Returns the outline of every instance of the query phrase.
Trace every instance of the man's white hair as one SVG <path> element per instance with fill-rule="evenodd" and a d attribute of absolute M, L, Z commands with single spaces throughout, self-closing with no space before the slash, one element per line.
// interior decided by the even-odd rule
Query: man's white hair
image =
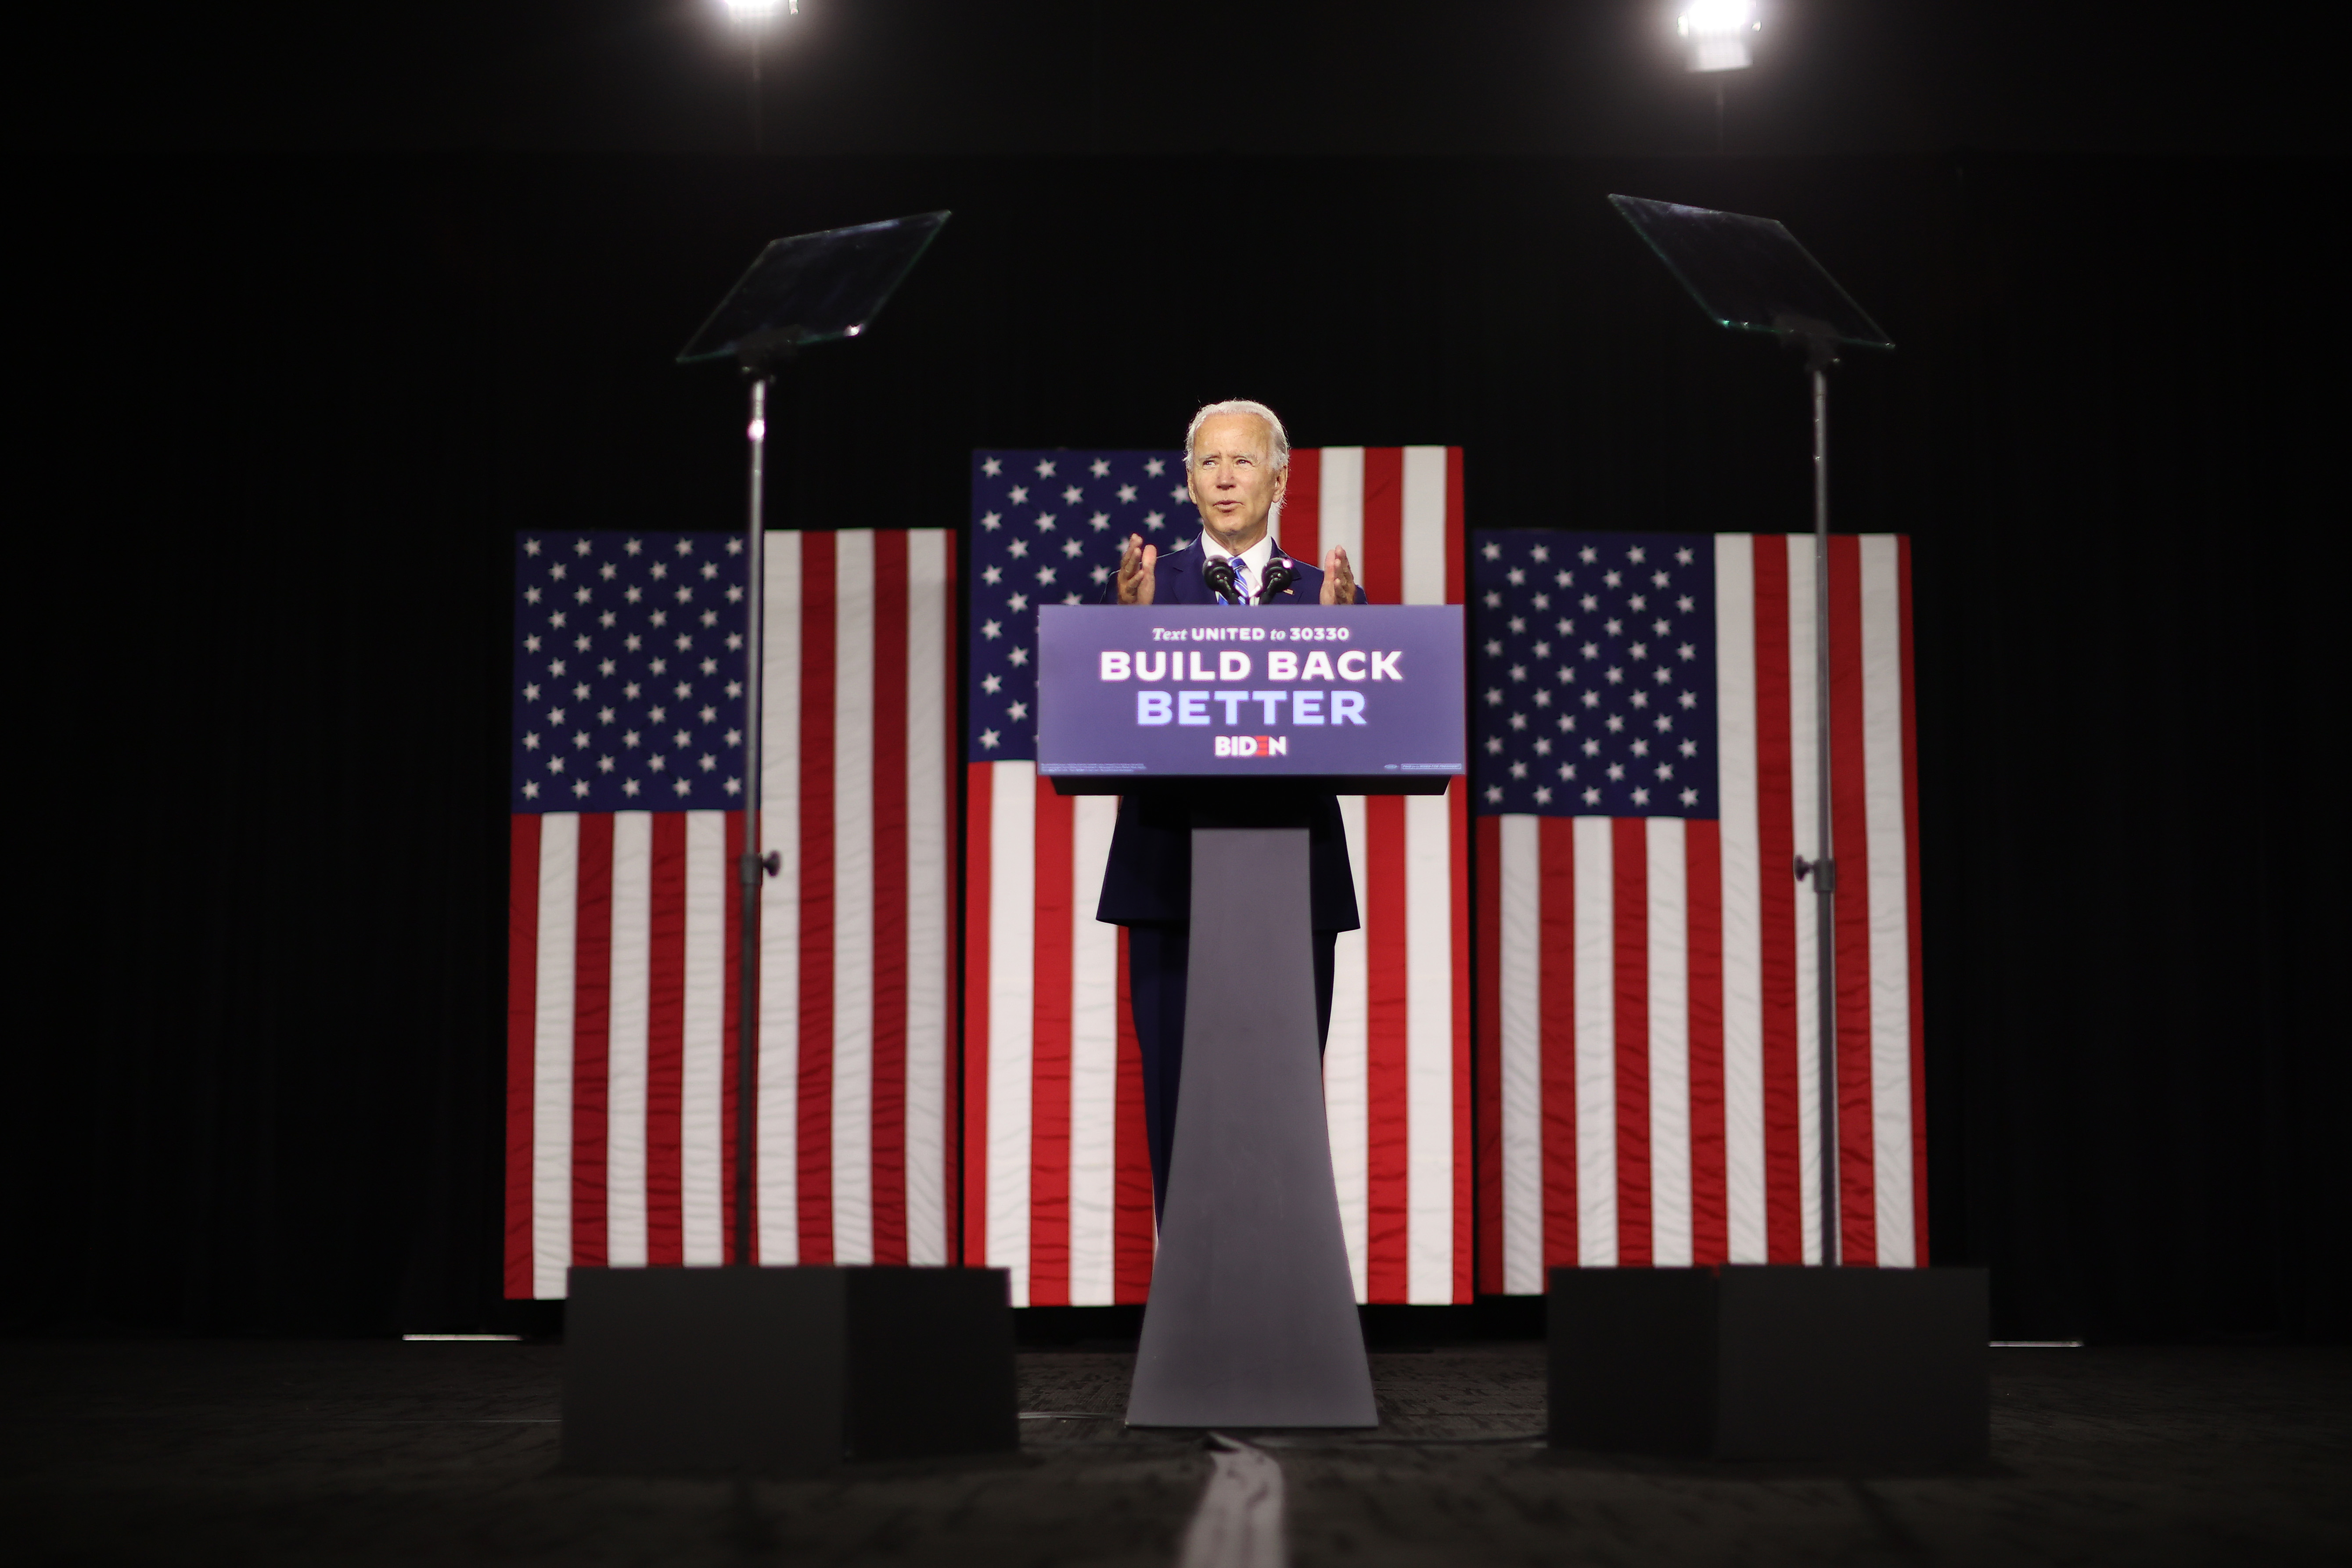
<path fill-rule="evenodd" d="M 1195 440 L 1202 426 L 1210 418 L 1226 416 L 1253 416 L 1264 421 L 1270 432 L 1272 472 L 1281 473 L 1288 467 L 1290 450 L 1286 433 L 1280 419 L 1270 407 L 1255 400 L 1236 399 L 1213 403 L 1199 409 L 1191 420 L 1184 438 L 1183 462 L 1187 471 L 1192 467 Z"/>

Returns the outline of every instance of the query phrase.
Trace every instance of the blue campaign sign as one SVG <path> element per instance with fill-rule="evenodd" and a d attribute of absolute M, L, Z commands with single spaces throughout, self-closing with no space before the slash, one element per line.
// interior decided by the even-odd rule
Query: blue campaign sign
<path fill-rule="evenodd" d="M 1463 609 L 1459 606 L 1047 606 L 1039 608 L 1038 770 L 1065 792 L 1116 791 L 1139 778 L 1254 776 L 1362 781 L 1361 793 L 1440 793 L 1466 769 Z"/>

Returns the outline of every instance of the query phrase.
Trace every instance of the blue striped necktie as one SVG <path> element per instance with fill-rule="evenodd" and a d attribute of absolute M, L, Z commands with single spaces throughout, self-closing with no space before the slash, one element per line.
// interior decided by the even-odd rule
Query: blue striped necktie
<path fill-rule="evenodd" d="M 1252 603 L 1247 576 L 1247 567 L 1245 560 L 1240 554 L 1227 558 L 1233 572 L 1238 605 L 1246 605 Z"/>

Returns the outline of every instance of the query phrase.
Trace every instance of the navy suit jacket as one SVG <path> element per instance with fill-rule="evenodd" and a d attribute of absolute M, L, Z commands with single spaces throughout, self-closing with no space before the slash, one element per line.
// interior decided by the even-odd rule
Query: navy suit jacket
<path fill-rule="evenodd" d="M 1190 835 L 1197 817 L 1223 825 L 1304 826 L 1309 832 L 1310 910 L 1315 930 L 1338 931 L 1360 928 L 1345 834 L 1336 797 L 1269 784 L 1255 787 L 1245 800 L 1218 800 L 1215 786 L 1165 784 L 1142 788 L 1121 798 L 1097 919 L 1117 924 L 1184 923 L 1190 921 Z M 1200 575 L 1203 557 L 1196 540 L 1158 555 L 1154 574 L 1154 604 L 1210 605 L 1217 600 Z M 1274 554 L 1288 562 L 1297 576 L 1291 585 L 1266 603 L 1276 605 L 1318 604 L 1324 574 L 1320 568 L 1283 553 L 1277 542 Z M 1108 586 L 1100 602 L 1116 603 L 1116 582 Z M 1360 586 L 1354 602 L 1367 602 Z"/>

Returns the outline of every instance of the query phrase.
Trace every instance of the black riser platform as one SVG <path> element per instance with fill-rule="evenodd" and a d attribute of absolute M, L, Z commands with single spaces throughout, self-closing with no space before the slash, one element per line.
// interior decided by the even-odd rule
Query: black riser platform
<path fill-rule="evenodd" d="M 563 1467 L 570 1471 L 611 1474 L 809 1474 L 849 1459 L 928 1458 L 1017 1449 L 1019 1433 L 1008 1275 L 1002 1268 L 572 1268 L 567 1310 L 562 1422 Z"/>
<path fill-rule="evenodd" d="M 1549 1277 L 1549 1439 L 1554 1447 L 1668 1456 L 1900 1463 L 1968 1462 L 1988 1456 L 1990 1424 L 1987 1277 L 1983 1270 L 1735 1267 L 1720 1268 L 1555 1268 Z"/>

